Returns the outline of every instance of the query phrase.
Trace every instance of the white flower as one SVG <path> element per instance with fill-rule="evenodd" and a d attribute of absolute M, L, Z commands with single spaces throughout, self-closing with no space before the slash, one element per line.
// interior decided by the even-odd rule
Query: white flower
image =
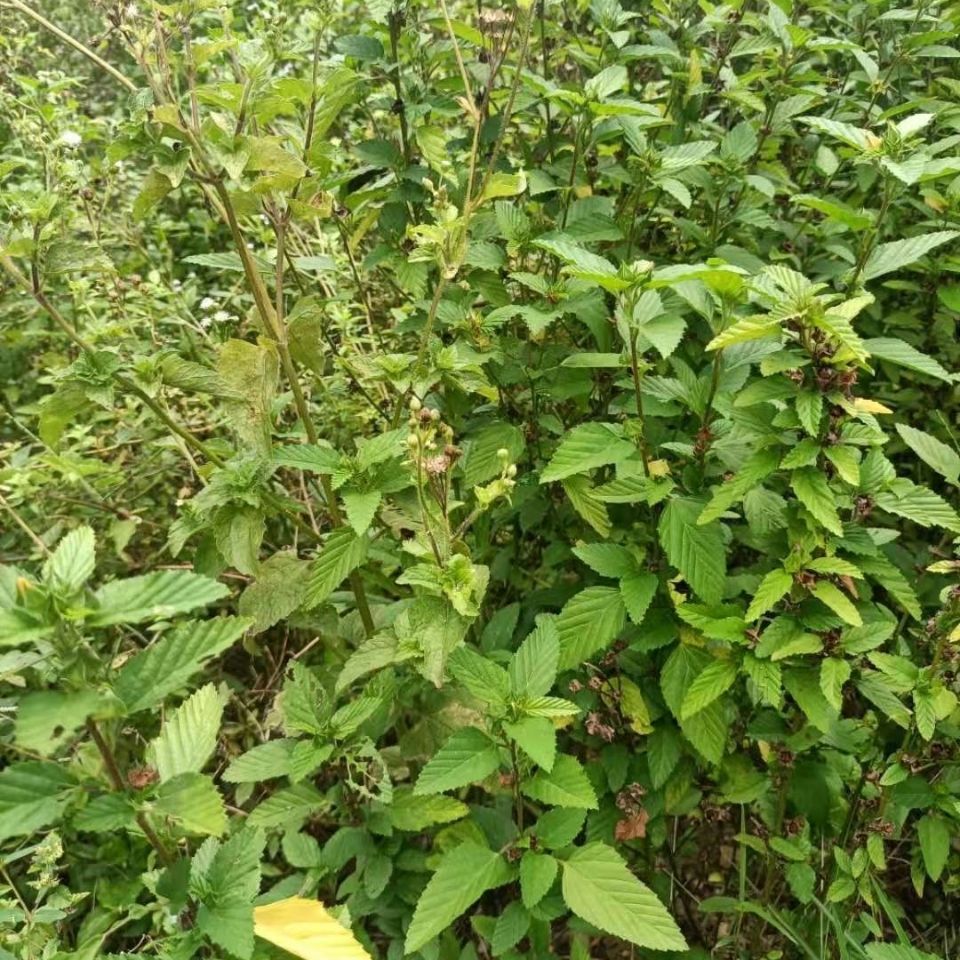
<path fill-rule="evenodd" d="M 234 319 L 227 311 L 219 310 L 213 314 L 212 320 L 216 323 L 224 323 Z"/>
<path fill-rule="evenodd" d="M 67 130 L 60 135 L 59 142 L 64 146 L 71 149 L 79 147 L 81 144 L 83 139 L 80 134 L 76 133 L 75 131 Z"/>
<path fill-rule="evenodd" d="M 214 298 L 208 297 L 204 297 L 201 301 L 199 306 L 201 310 L 207 311 L 211 309 L 216 306 L 217 302 Z"/>

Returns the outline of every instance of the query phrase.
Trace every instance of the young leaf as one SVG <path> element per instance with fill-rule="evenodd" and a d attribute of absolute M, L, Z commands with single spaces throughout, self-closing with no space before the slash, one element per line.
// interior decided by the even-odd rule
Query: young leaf
<path fill-rule="evenodd" d="M 534 777 L 523 781 L 520 791 L 526 796 L 541 803 L 559 807 L 569 807 L 581 809 L 597 809 L 597 797 L 583 768 L 575 758 L 562 753 L 556 758 L 551 771 L 540 770 Z"/>
<path fill-rule="evenodd" d="M 224 702 L 214 684 L 207 684 L 184 701 L 165 721 L 158 736 L 151 744 L 147 754 L 152 764 L 157 768 L 161 783 L 182 773 L 199 772 L 206 763 L 216 746 Z"/>
<path fill-rule="evenodd" d="M 714 660 L 692 682 L 684 695 L 680 712 L 680 720 L 687 720 L 699 713 L 727 691 L 735 681 L 738 673 L 736 661 L 731 660 Z"/>
<path fill-rule="evenodd" d="M 726 582 L 726 557 L 722 529 L 719 523 L 698 524 L 703 508 L 702 501 L 686 498 L 675 498 L 670 500 L 661 517 L 658 529 L 660 541 L 671 564 L 676 567 L 698 595 L 707 603 L 716 603 L 721 600 Z"/>

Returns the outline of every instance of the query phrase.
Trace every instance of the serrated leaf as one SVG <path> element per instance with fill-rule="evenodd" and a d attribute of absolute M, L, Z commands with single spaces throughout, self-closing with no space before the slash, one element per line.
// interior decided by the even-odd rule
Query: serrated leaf
<path fill-rule="evenodd" d="M 862 626 L 862 619 L 860 614 L 848 596 L 844 593 L 832 582 L 825 580 L 819 580 L 812 589 L 811 593 L 847 623 L 853 626 Z"/>
<path fill-rule="evenodd" d="M 328 536 L 317 556 L 312 563 L 304 602 L 307 607 L 311 608 L 323 603 L 344 580 L 365 561 L 369 541 L 366 536 L 357 536 L 354 530 L 347 526 L 336 530 Z"/>
<path fill-rule="evenodd" d="M 620 591 L 613 587 L 596 586 L 587 588 L 574 596 L 566 603 L 555 621 L 557 634 L 560 645 L 559 668 L 563 670 L 575 667 L 598 651 L 606 648 L 617 636 L 626 623 L 626 610 Z"/>
<path fill-rule="evenodd" d="M 863 342 L 871 357 L 913 370 L 948 383 L 954 382 L 951 374 L 936 360 L 923 353 L 904 341 L 896 338 L 883 337 L 869 339 Z"/>
<path fill-rule="evenodd" d="M 677 925 L 661 901 L 631 873 L 623 859 L 613 849 L 602 843 L 589 843 L 573 852 L 562 864 L 562 889 L 564 900 L 573 912 L 602 931 L 646 948 L 671 951 L 687 950 L 687 944 Z"/>
<path fill-rule="evenodd" d="M 684 696 L 680 710 L 680 720 L 687 720 L 699 713 L 727 691 L 734 683 L 738 673 L 737 664 L 731 660 L 716 660 L 706 666 L 690 684 Z"/>
<path fill-rule="evenodd" d="M 210 778 L 199 773 L 187 772 L 178 775 L 161 784 L 153 805 L 154 812 L 169 818 L 189 833 L 212 836 L 220 836 L 226 831 L 227 825 L 226 811 L 222 797 Z"/>
<path fill-rule="evenodd" d="M 555 618 L 540 617 L 535 628 L 523 641 L 511 660 L 508 670 L 513 694 L 533 698 L 547 696 L 555 683 L 560 654 L 560 642 Z"/>
<path fill-rule="evenodd" d="M 148 757 L 159 773 L 160 781 L 164 782 L 183 773 L 200 772 L 212 754 L 216 746 L 224 703 L 214 684 L 207 684 L 189 697 L 164 721 L 159 735 L 148 748 Z"/>
<path fill-rule="evenodd" d="M 68 596 L 77 592 L 93 573 L 95 561 L 95 540 L 93 530 L 87 526 L 81 526 L 64 536 L 43 566 L 43 580 L 55 590 Z"/>
<path fill-rule="evenodd" d="M 927 813 L 917 821 L 916 827 L 925 869 L 933 882 L 938 882 L 949 857 L 952 837 L 954 833 L 943 817 L 932 813 Z"/>
<path fill-rule="evenodd" d="M 552 770 L 548 771 L 541 770 L 533 777 L 524 781 L 521 785 L 521 792 L 526 796 L 538 802 L 558 807 L 568 807 L 580 809 L 597 809 L 597 799 L 593 788 L 583 768 L 575 758 L 564 753 L 556 757 Z"/>
<path fill-rule="evenodd" d="M 522 902 L 529 909 L 535 907 L 543 898 L 550 889 L 556 877 L 559 866 L 558 862 L 550 855 L 527 850 L 523 855 L 520 865 L 520 885 Z"/>
<path fill-rule="evenodd" d="M 896 271 L 915 262 L 934 249 L 960 236 L 960 232 L 952 230 L 945 230 L 877 245 L 868 257 L 863 269 L 863 280 L 869 280 Z"/>
<path fill-rule="evenodd" d="M 726 554 L 721 526 L 717 522 L 702 524 L 698 522 L 704 507 L 701 500 L 689 498 L 674 498 L 669 501 L 661 517 L 658 529 L 660 541 L 670 562 L 682 575 L 698 595 L 707 603 L 716 603 L 721 600 L 726 582 Z"/>
<path fill-rule="evenodd" d="M 598 423 L 586 423 L 577 426 L 567 433 L 540 476 L 540 483 L 552 482 L 605 465 L 618 463 L 636 454 L 638 448 L 622 437 L 620 428 L 615 425 Z"/>
<path fill-rule="evenodd" d="M 94 594 L 96 608 L 87 619 L 87 625 L 100 627 L 120 624 L 132 624 L 167 618 L 216 602 L 229 594 L 229 587 L 215 580 L 184 570 L 162 570 L 139 576 L 109 582 L 100 587 Z"/>
<path fill-rule="evenodd" d="M 951 506 L 940 496 L 927 488 L 914 484 L 903 477 L 893 483 L 888 490 L 878 493 L 875 498 L 876 504 L 882 509 L 924 526 L 940 526 L 955 532 L 960 532 L 960 518 Z"/>
<path fill-rule="evenodd" d="M 406 935 L 404 953 L 409 954 L 418 950 L 443 931 L 488 890 L 502 885 L 510 879 L 511 873 L 503 858 L 496 853 L 469 840 L 447 852 L 443 857 L 420 897 Z"/>
<path fill-rule="evenodd" d="M 290 775 L 290 758 L 293 747 L 297 741 L 291 738 L 282 738 L 257 745 L 234 759 L 223 773 L 223 780 L 232 783 L 253 783 Z"/>
<path fill-rule="evenodd" d="M 851 675 L 851 667 L 847 661 L 836 657 L 829 657 L 822 661 L 820 671 L 820 688 L 828 702 L 839 712 L 842 708 L 843 686 L 849 679 Z"/>
<path fill-rule="evenodd" d="M 834 495 L 823 473 L 812 467 L 805 467 L 793 471 L 791 477 L 791 485 L 799 500 L 815 519 L 828 530 L 838 536 L 843 536 L 843 528 L 838 514 Z"/>
<path fill-rule="evenodd" d="M 395 791 L 393 801 L 388 810 L 391 823 L 395 829 L 406 831 L 419 831 L 436 824 L 447 823 L 461 819 L 469 814 L 470 808 L 462 802 L 454 798 L 441 795 L 423 796 L 409 790 Z"/>
<path fill-rule="evenodd" d="M 463 727 L 455 732 L 428 762 L 420 774 L 414 787 L 414 794 L 421 795 L 438 793 L 458 788 L 484 779 L 498 769 L 500 761 L 497 747 L 483 732 L 475 727 Z"/>
<path fill-rule="evenodd" d="M 545 717 L 527 716 L 515 722 L 504 721 L 503 728 L 508 735 L 532 761 L 547 771 L 553 770 L 556 754 L 556 730 L 550 719 Z"/>
<path fill-rule="evenodd" d="M 912 452 L 943 477 L 955 485 L 960 481 L 960 455 L 951 447 L 926 432 L 904 424 L 896 424 L 897 431 Z"/>
<path fill-rule="evenodd" d="M 781 568 L 777 568 L 767 573 L 759 585 L 745 615 L 745 619 L 749 622 L 755 621 L 772 608 L 790 591 L 793 583 L 793 576 Z"/>

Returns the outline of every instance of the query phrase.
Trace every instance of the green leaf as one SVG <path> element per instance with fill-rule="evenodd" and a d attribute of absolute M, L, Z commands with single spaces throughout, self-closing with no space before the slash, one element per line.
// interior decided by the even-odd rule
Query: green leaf
<path fill-rule="evenodd" d="M 448 659 L 448 669 L 452 677 L 478 699 L 487 703 L 503 704 L 509 695 L 511 684 L 507 671 L 486 657 L 464 644 L 453 652 Z"/>
<path fill-rule="evenodd" d="M 635 624 L 639 626 L 642 622 L 659 586 L 659 581 L 656 575 L 652 573 L 640 573 L 626 577 L 620 581 L 620 590 L 622 599 L 630 619 Z"/>
<path fill-rule="evenodd" d="M 615 587 L 596 586 L 589 587 L 572 597 L 565 605 L 556 619 L 556 629 L 560 645 L 559 668 L 563 670 L 575 667 L 598 651 L 607 648 L 626 624 L 626 610 L 620 591 Z"/>
<path fill-rule="evenodd" d="M 671 712 L 680 722 L 681 731 L 699 753 L 712 763 L 717 764 L 723 759 L 728 733 L 728 727 L 722 700 L 718 699 L 688 719 L 681 719 L 682 705 L 689 687 L 711 661 L 710 654 L 681 642 L 675 649 L 661 670 L 660 683 L 664 698 Z"/>
<path fill-rule="evenodd" d="M 251 619 L 250 632 L 255 635 L 261 633 L 290 615 L 304 602 L 309 576 L 309 563 L 297 558 L 294 552 L 280 551 L 258 566 L 255 581 L 246 588 L 240 598 L 238 608 L 242 615 Z"/>
<path fill-rule="evenodd" d="M 732 660 L 714 660 L 692 682 L 684 695 L 680 710 L 680 720 L 687 720 L 699 713 L 725 693 L 734 683 L 738 674 L 737 664 Z"/>
<path fill-rule="evenodd" d="M 501 886 L 509 880 L 511 873 L 505 861 L 496 853 L 473 842 L 466 842 L 450 850 L 444 855 L 418 901 L 406 937 L 404 952 L 410 954 L 420 949 L 449 926 L 488 890 Z"/>
<path fill-rule="evenodd" d="M 571 475 L 584 472 L 597 467 L 621 462 L 636 454 L 638 448 L 622 437 L 622 430 L 615 424 L 591 423 L 575 426 L 564 438 L 540 476 L 540 484 L 561 480 Z"/>
<path fill-rule="evenodd" d="M 850 599 L 832 582 L 825 580 L 819 580 L 810 591 L 813 595 L 827 606 L 847 623 L 853 626 L 861 626 L 863 621 L 858 611 Z"/>
<path fill-rule="evenodd" d="M 503 722 L 503 728 L 508 735 L 532 761 L 548 772 L 553 769 L 556 753 L 556 731 L 551 719 L 544 717 L 527 716 L 515 722 Z"/>
<path fill-rule="evenodd" d="M 527 850 L 522 857 L 520 865 L 520 883 L 522 903 L 529 909 L 535 907 L 549 891 L 556 877 L 559 866 L 558 862 L 550 855 Z"/>
<path fill-rule="evenodd" d="M 824 474 L 812 466 L 792 471 L 791 485 L 799 500 L 812 516 L 828 530 L 838 536 L 843 536 L 843 528 L 838 514 L 834 495 Z"/>
<path fill-rule="evenodd" d="M 590 568 L 602 576 L 612 578 L 619 578 L 629 576 L 636 573 L 638 568 L 637 562 L 632 553 L 625 547 L 616 544 L 606 543 L 579 543 L 573 547 L 573 554 Z"/>
<path fill-rule="evenodd" d="M 125 703 L 129 714 L 159 704 L 170 694 L 183 688 L 190 679 L 207 661 L 232 645 L 243 633 L 251 621 L 241 618 L 226 617 L 199 622 L 188 622 L 180 624 L 149 647 L 137 654 L 124 664 L 114 685 L 114 692 Z"/>
<path fill-rule="evenodd" d="M 325 442 L 313 444 L 301 444 L 284 446 L 276 449 L 273 454 L 273 462 L 279 466 L 303 470 L 323 475 L 331 475 L 340 468 L 341 455 L 333 446 Z"/>
<path fill-rule="evenodd" d="M 918 820 L 916 825 L 924 866 L 929 877 L 935 882 L 939 880 L 949 857 L 951 846 L 951 839 L 955 832 L 941 815 L 927 813 Z"/>
<path fill-rule="evenodd" d="M 182 773 L 199 772 L 209 759 L 216 747 L 224 701 L 214 685 L 208 683 L 184 701 L 164 722 L 159 735 L 151 744 L 147 754 L 151 764 L 157 768 L 162 783 Z"/>
<path fill-rule="evenodd" d="M 882 509 L 924 526 L 939 526 L 960 534 L 960 518 L 951 506 L 937 494 L 904 478 L 899 478 L 890 485 L 888 490 L 878 493 L 875 497 L 876 504 Z"/>
<path fill-rule="evenodd" d="M 45 564 L 43 572 L 44 581 L 59 593 L 68 596 L 76 593 L 93 573 L 95 561 L 95 542 L 93 530 L 87 526 L 81 526 L 64 536 Z"/>
<path fill-rule="evenodd" d="M 305 605 L 310 609 L 325 601 L 338 586 L 365 561 L 369 539 L 365 536 L 358 536 L 350 527 L 342 527 L 329 535 L 311 566 L 310 577 L 306 592 Z"/>
<path fill-rule="evenodd" d="M 498 749 L 488 736 L 476 727 L 463 727 L 454 733 L 429 761 L 421 772 L 414 787 L 414 794 L 421 795 L 438 793 L 458 788 L 484 779 L 498 769 L 500 762 Z"/>
<path fill-rule="evenodd" d="M 824 696 L 834 709 L 839 712 L 842 708 L 843 686 L 849 679 L 851 675 L 851 667 L 848 661 L 837 657 L 829 657 L 822 661 L 820 669 L 820 687 Z"/>
<path fill-rule="evenodd" d="M 538 802 L 559 807 L 569 807 L 581 809 L 597 809 L 597 798 L 584 769 L 574 757 L 563 754 L 557 756 L 551 771 L 540 770 L 535 776 L 521 783 L 521 793 Z"/>
<path fill-rule="evenodd" d="M 536 627 L 521 644 L 511 660 L 508 670 L 512 691 L 515 695 L 533 698 L 547 696 L 556 681 L 560 652 L 560 642 L 555 619 L 542 616 L 538 618 Z"/>
<path fill-rule="evenodd" d="M 43 756 L 49 756 L 73 739 L 76 732 L 85 722 L 87 717 L 102 710 L 112 714 L 113 699 L 97 690 L 88 689 L 78 691 L 44 690 L 30 692 L 21 698 L 17 707 L 14 740 L 20 748 Z"/>
<path fill-rule="evenodd" d="M 229 587 L 215 580 L 184 570 L 163 570 L 125 579 L 112 581 L 99 588 L 95 594 L 96 608 L 87 619 L 87 625 L 99 627 L 121 624 L 132 624 L 168 618 L 215 602 L 229 595 Z"/>
<path fill-rule="evenodd" d="M 257 745 L 234 759 L 223 773 L 223 780 L 232 783 L 253 783 L 290 775 L 290 758 L 292 750 L 297 741 L 291 738 L 282 738 Z"/>
<path fill-rule="evenodd" d="M 251 826 L 267 828 L 273 827 L 298 828 L 305 819 L 331 807 L 330 801 L 313 786 L 306 783 L 299 783 L 273 794 L 255 808 L 248 817 L 248 822 Z"/>
<path fill-rule="evenodd" d="M 707 603 L 718 603 L 721 599 L 726 585 L 726 555 L 722 529 L 719 523 L 699 524 L 698 520 L 703 510 L 702 500 L 690 498 L 674 498 L 669 501 L 661 517 L 658 529 L 660 541 L 671 564 L 678 569 L 696 593 Z"/>
<path fill-rule="evenodd" d="M 872 357 L 904 367 L 948 383 L 953 382 L 953 377 L 939 362 L 900 339 L 883 337 L 865 340 L 865 347 Z"/>
<path fill-rule="evenodd" d="M 657 896 L 634 876 L 618 853 L 603 843 L 589 843 L 575 851 L 562 863 L 562 891 L 564 900 L 573 912 L 600 930 L 645 948 L 671 951 L 687 950 L 687 944 L 677 925 Z"/>
<path fill-rule="evenodd" d="M 781 568 L 778 568 L 768 572 L 758 586 L 745 616 L 746 622 L 754 622 L 771 609 L 791 590 L 793 582 L 793 576 Z"/>
<path fill-rule="evenodd" d="M 188 772 L 169 779 L 160 786 L 153 806 L 156 813 L 167 817 L 189 833 L 216 836 L 222 835 L 227 829 L 227 817 L 222 797 L 210 778 L 201 774 Z"/>
<path fill-rule="evenodd" d="M 877 245 L 868 257 L 863 269 L 863 280 L 869 280 L 896 271 L 915 262 L 934 249 L 960 236 L 960 231 L 946 230 Z"/>
<path fill-rule="evenodd" d="M 395 829 L 418 832 L 432 825 L 452 822 L 461 819 L 470 813 L 470 808 L 464 803 L 454 798 L 441 795 L 423 796 L 409 790 L 395 792 L 393 801 L 388 810 L 391 823 Z"/>
<path fill-rule="evenodd" d="M 703 525 L 720 518 L 731 506 L 743 499 L 748 492 L 755 488 L 768 476 L 776 470 L 780 460 L 779 452 L 771 448 L 766 448 L 751 455 L 736 472 L 732 478 L 724 482 L 720 487 L 716 488 L 710 501 L 698 516 L 697 523 Z"/>
<path fill-rule="evenodd" d="M 15 837 L 27 836 L 57 821 L 76 783 L 68 771 L 61 763 L 30 760 L 11 764 L 0 771 L 0 841 Z"/>
<path fill-rule="evenodd" d="M 896 429 L 910 450 L 934 470 L 950 482 L 956 485 L 960 482 L 960 455 L 952 448 L 926 432 L 904 424 L 896 424 Z"/>

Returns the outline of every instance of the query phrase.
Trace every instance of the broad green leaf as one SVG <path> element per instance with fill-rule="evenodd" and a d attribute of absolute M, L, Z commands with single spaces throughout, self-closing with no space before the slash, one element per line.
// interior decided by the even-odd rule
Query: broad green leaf
<path fill-rule="evenodd" d="M 635 624 L 639 626 L 643 620 L 659 586 L 659 581 L 656 575 L 652 573 L 638 573 L 626 577 L 620 581 L 620 590 L 622 599 L 630 619 Z"/>
<path fill-rule="evenodd" d="M 365 561 L 369 539 L 365 536 L 358 536 L 350 527 L 342 527 L 329 535 L 312 563 L 306 592 L 305 603 L 309 609 L 324 602 L 343 581 Z"/>
<path fill-rule="evenodd" d="M 291 738 L 282 738 L 263 743 L 253 747 L 234 759 L 223 773 L 223 780 L 232 783 L 253 783 L 290 775 L 290 758 L 293 747 L 297 741 Z"/>
<path fill-rule="evenodd" d="M 510 870 L 500 855 L 473 842 L 465 842 L 448 851 L 443 857 L 419 898 L 406 937 L 404 953 L 409 954 L 420 949 L 449 926 L 488 890 L 502 885 L 510 879 Z"/>
<path fill-rule="evenodd" d="M 484 779 L 498 769 L 500 761 L 498 748 L 490 738 L 476 727 L 463 727 L 455 732 L 428 762 L 419 775 L 413 791 L 418 795 L 433 794 L 459 788 Z"/>
<path fill-rule="evenodd" d="M 916 827 L 924 865 L 928 875 L 934 882 L 938 882 L 950 855 L 952 837 L 956 834 L 944 817 L 937 814 L 929 813 L 918 819 Z"/>
<path fill-rule="evenodd" d="M 952 507 L 940 496 L 927 488 L 915 484 L 904 478 L 899 478 L 885 491 L 878 493 L 875 498 L 877 506 L 889 512 L 907 519 L 926 527 L 939 526 L 954 532 L 960 532 L 960 518 Z"/>
<path fill-rule="evenodd" d="M 828 657 L 822 661 L 820 671 L 820 688 L 828 702 L 839 712 L 842 708 L 843 686 L 849 679 L 851 675 L 851 667 L 848 661 L 837 657 Z"/>
<path fill-rule="evenodd" d="M 179 624 L 149 647 L 135 655 L 122 667 L 114 685 L 114 692 L 125 704 L 130 714 L 145 709 L 163 701 L 168 695 L 181 689 L 205 662 L 230 646 L 241 636 L 251 621 L 241 618 L 227 617 Z"/>
<path fill-rule="evenodd" d="M 645 948 L 671 951 L 687 950 L 687 944 L 677 925 L 657 896 L 634 876 L 618 853 L 604 843 L 589 843 L 573 852 L 566 860 L 561 861 L 563 898 L 574 913 L 602 931 Z"/>
<path fill-rule="evenodd" d="M 489 659 L 468 646 L 464 645 L 453 651 L 448 660 L 448 669 L 451 677 L 464 687 L 474 696 L 487 703 L 503 705 L 509 695 L 511 686 L 508 672 Z"/>
<path fill-rule="evenodd" d="M 562 754 L 557 756 L 551 771 L 541 770 L 533 777 L 522 782 L 521 791 L 524 795 L 538 802 L 559 807 L 571 807 L 581 809 L 597 809 L 597 799 L 593 788 L 583 768 L 575 758 L 569 755 Z"/>
<path fill-rule="evenodd" d="M 156 813 L 168 818 L 188 833 L 220 837 L 227 829 L 227 817 L 223 799 L 210 778 L 199 773 L 187 772 L 178 775 L 161 784 L 152 808 Z"/>
<path fill-rule="evenodd" d="M 212 754 L 216 746 L 224 704 L 224 700 L 213 684 L 207 684 L 189 697 L 164 721 L 159 735 L 148 748 L 148 755 L 151 765 L 156 766 L 162 783 L 183 773 L 200 772 Z"/>
<path fill-rule="evenodd" d="M 609 646 L 626 624 L 626 609 L 620 592 L 616 587 L 595 586 L 587 588 L 574 596 L 566 603 L 555 621 L 560 645 L 559 668 L 565 670 L 578 666 L 598 651 Z"/>
<path fill-rule="evenodd" d="M 946 230 L 917 236 L 907 239 L 894 241 L 877 245 L 868 257 L 863 269 L 863 280 L 869 280 L 896 271 L 915 262 L 934 249 L 960 236 L 960 231 Z"/>
<path fill-rule="evenodd" d="M 815 519 L 828 530 L 838 536 L 843 536 L 843 528 L 838 514 L 834 495 L 824 474 L 814 467 L 805 467 L 793 471 L 791 477 L 791 485 L 799 500 Z"/>
<path fill-rule="evenodd" d="M 556 755 L 556 730 L 550 719 L 545 717 L 527 716 L 515 722 L 504 721 L 503 728 L 507 734 L 532 761 L 548 772 L 552 770 Z"/>
<path fill-rule="evenodd" d="M 244 591 L 239 600 L 238 608 L 241 615 L 251 618 L 250 633 L 255 634 L 261 633 L 293 613 L 304 602 L 309 578 L 309 563 L 297 558 L 294 552 L 280 551 L 258 566 L 255 580 Z"/>
<path fill-rule="evenodd" d="M 540 476 L 540 483 L 552 482 L 605 465 L 618 463 L 636 454 L 638 448 L 622 437 L 620 428 L 614 424 L 586 423 L 573 428 L 564 438 Z"/>
<path fill-rule="evenodd" d="M 68 770 L 63 764 L 43 761 L 30 760 L 11 764 L 0 771 L 0 841 L 15 837 L 25 837 L 56 822 L 60 816 L 76 783 Z"/>
<path fill-rule="evenodd" d="M 909 449 L 934 470 L 956 486 L 960 481 L 960 455 L 951 447 L 926 432 L 904 424 L 896 424 L 897 431 Z"/>
<path fill-rule="evenodd" d="M 732 660 L 714 660 L 690 684 L 683 698 L 680 711 L 680 720 L 687 720 L 699 713 L 725 693 L 734 683 L 738 674 L 737 663 Z"/>
<path fill-rule="evenodd" d="M 470 810 L 466 804 L 454 798 L 442 795 L 424 796 L 409 790 L 395 791 L 393 801 L 388 810 L 391 823 L 395 829 L 418 832 L 432 825 L 452 822 L 461 819 L 469 814 Z"/>
<path fill-rule="evenodd" d="M 755 621 L 772 608 L 791 590 L 793 583 L 793 576 L 781 568 L 776 568 L 766 574 L 758 586 L 744 618 L 749 622 Z"/>
<path fill-rule="evenodd" d="M 522 857 L 520 865 L 520 885 L 522 902 L 529 910 L 537 905 L 551 888 L 556 877 L 559 866 L 558 862 L 550 855 L 527 850 Z"/>
<path fill-rule="evenodd" d="M 676 567 L 698 596 L 708 603 L 716 603 L 721 600 L 726 582 L 726 554 L 722 529 L 718 522 L 700 524 L 698 520 L 703 510 L 702 500 L 688 498 L 673 498 L 668 503 L 661 517 L 658 529 L 660 541 L 671 564 Z"/>
<path fill-rule="evenodd" d="M 701 525 L 707 524 L 719 518 L 733 505 L 743 499 L 748 492 L 756 487 L 768 476 L 776 470 L 780 460 L 780 455 L 775 449 L 766 448 L 751 455 L 730 479 L 714 490 L 713 496 L 697 518 L 697 523 Z"/>
<path fill-rule="evenodd" d="M 847 595 L 831 582 L 826 580 L 819 580 L 812 588 L 811 593 L 847 623 L 853 626 L 862 626 L 862 621 L 861 615 Z"/>
<path fill-rule="evenodd" d="M 894 338 L 883 337 L 865 340 L 865 347 L 871 357 L 913 370 L 939 380 L 950 383 L 953 379 L 950 373 L 936 360 L 902 340 Z"/>
<path fill-rule="evenodd" d="M 76 593 L 93 573 L 95 561 L 95 542 L 93 530 L 87 526 L 81 526 L 64 536 L 46 562 L 43 573 L 45 582 L 58 592 L 68 596 Z"/>
<path fill-rule="evenodd" d="M 273 462 L 280 466 L 304 470 L 320 474 L 327 475 L 334 473 L 340 468 L 341 454 L 328 443 L 289 445 L 277 448 L 273 454 Z"/>
<path fill-rule="evenodd" d="M 121 624 L 132 624 L 168 618 L 216 602 L 229 594 L 229 587 L 215 580 L 184 570 L 163 570 L 104 584 L 95 593 L 96 608 L 87 619 L 87 625 L 100 627 Z"/>
<path fill-rule="evenodd" d="M 549 693 L 555 683 L 560 654 L 560 642 L 555 619 L 541 616 L 537 621 L 537 625 L 521 644 L 511 660 L 508 670 L 513 693 L 531 698 L 544 697 Z"/>

